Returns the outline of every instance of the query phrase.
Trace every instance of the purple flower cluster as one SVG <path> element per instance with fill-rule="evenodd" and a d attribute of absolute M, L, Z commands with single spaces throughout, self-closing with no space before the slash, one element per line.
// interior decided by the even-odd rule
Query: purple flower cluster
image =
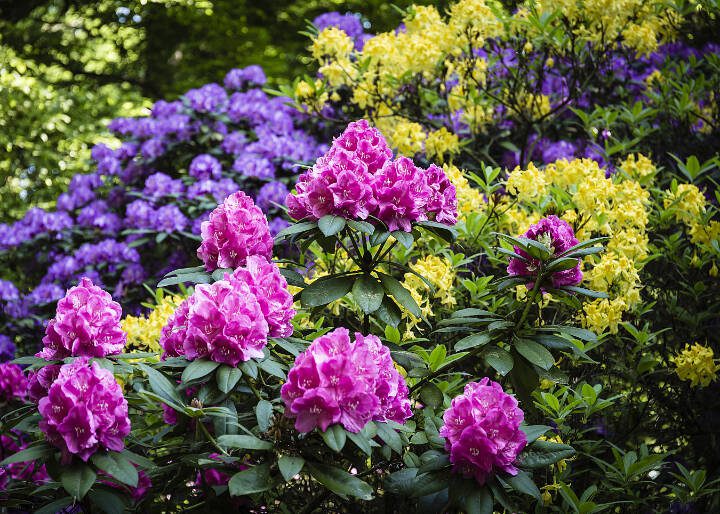
<path fill-rule="evenodd" d="M 14 359 L 16 350 L 16 347 L 12 339 L 6 335 L 0 334 L 0 364 L 8 361 Z"/>
<path fill-rule="evenodd" d="M 44 349 L 35 356 L 51 360 L 63 359 L 72 356 L 104 357 L 110 355 L 121 353 L 126 343 L 126 335 L 119 326 L 122 313 L 120 306 L 108 293 L 92 283 L 91 279 L 83 278 L 78 285 L 68 290 L 66 296 L 58 302 L 56 316 L 49 322 L 43 339 Z"/>
<path fill-rule="evenodd" d="M 15 401 L 24 401 L 27 395 L 28 387 L 28 382 L 21 369 L 18 365 L 6 362 L 0 363 L 0 404 L 6 404 Z"/>
<path fill-rule="evenodd" d="M 246 267 L 240 267 L 232 274 L 225 274 L 225 278 L 210 285 L 198 285 L 193 294 L 178 307 L 162 330 L 160 341 L 165 356 L 184 356 L 190 360 L 205 358 L 235 366 L 240 362 L 264 356 L 262 349 L 266 346 L 268 337 L 287 337 L 293 332 L 291 321 L 294 315 L 292 296 L 288 290 L 286 281 L 275 264 L 259 256 L 248 256 Z"/>
<path fill-rule="evenodd" d="M 40 466 L 31 461 L 8 464 L 9 465 L 0 467 L 0 491 L 6 490 L 10 481 L 20 481 L 25 483 L 30 482 L 39 485 L 48 481 L 49 477 L 44 464 Z M 15 438 L 8 435 L 2 434 L 0 437 L 0 455 L 4 457 L 15 454 L 25 449 L 29 444 L 20 437 Z"/>
<path fill-rule="evenodd" d="M 551 215 L 532 225 L 524 235 L 526 238 L 541 242 L 547 246 L 552 254 L 556 256 L 566 251 L 579 243 L 574 234 L 572 227 L 565 221 L 556 216 Z M 541 266 L 541 261 L 532 257 L 525 251 L 515 246 L 514 251 L 524 259 L 511 258 L 507 270 L 509 276 L 536 277 Z M 571 286 L 579 284 L 583 277 L 580 260 L 578 259 L 577 265 L 571 269 L 553 272 L 551 276 L 552 287 Z M 534 287 L 534 280 L 528 287 Z"/>
<path fill-rule="evenodd" d="M 14 247 L 24 242 L 29 241 L 42 234 L 47 234 L 54 237 L 59 232 L 73 225 L 73 220 L 67 213 L 59 211 L 57 212 L 47 212 L 40 208 L 31 208 L 26 214 L 24 218 L 12 224 L 0 224 L 0 250 L 6 250 Z"/>
<path fill-rule="evenodd" d="M 335 27 L 345 32 L 354 42 L 356 50 L 362 50 L 365 43 L 372 35 L 365 33 L 362 21 L 359 16 L 352 13 L 341 14 L 335 11 L 320 14 L 313 20 L 313 24 L 317 29 L 320 32 L 329 27 Z"/>
<path fill-rule="evenodd" d="M 227 89 L 238 90 L 251 85 L 255 85 L 260 86 L 264 85 L 267 79 L 261 67 L 256 65 L 251 65 L 242 69 L 234 69 L 227 73 L 224 79 L 224 85 Z"/>
<path fill-rule="evenodd" d="M 203 261 L 207 270 L 212 271 L 218 268 L 233 268 L 244 265 L 248 256 L 255 255 L 262 256 L 269 260 L 272 256 L 273 240 L 270 234 L 267 219 L 263 213 L 245 193 L 240 191 L 231 195 L 211 213 L 209 219 L 201 224 L 202 243 L 197 252 L 198 257 Z"/>
<path fill-rule="evenodd" d="M 288 194 L 287 201 L 290 215 L 296 219 L 308 218 L 317 220 L 326 215 L 332 214 L 351 219 L 365 220 L 371 215 L 381 220 L 391 231 L 396 230 L 410 231 L 412 222 L 431 220 L 451 225 L 455 224 L 457 217 L 457 203 L 455 187 L 449 181 L 442 169 L 432 165 L 427 169 L 418 168 L 412 160 L 405 157 L 392 158 L 392 153 L 381 133 L 376 128 L 371 128 L 365 119 L 349 124 L 341 136 L 335 139 L 329 151 L 317 160 L 312 169 L 300 176 L 296 185 L 296 194 Z"/>
<path fill-rule="evenodd" d="M 348 329 L 338 328 L 314 341 L 307 350 L 298 356 L 285 384 L 281 387 L 281 397 L 285 403 L 287 416 L 295 419 L 295 428 L 300 432 L 307 433 L 317 427 L 324 431 L 331 425 L 340 423 L 346 430 L 357 433 L 371 420 L 404 423 L 412 414 L 405 381 L 395 368 L 388 349 L 373 335 L 364 336 L 360 333 L 355 333 L 355 341 L 351 342 Z"/>
<path fill-rule="evenodd" d="M 42 417 L 39 425 L 49 442 L 62 450 L 66 461 L 69 460 L 70 454 L 79 456 L 83 461 L 87 461 L 94 453 L 101 449 L 120 451 L 124 448 L 124 439 L 130 432 L 130 421 L 128 417 L 128 405 L 121 388 L 110 371 L 101 367 L 97 362 L 88 363 L 88 359 L 83 357 L 61 367 L 57 378 L 50 387 L 47 396 L 39 400 L 39 411 Z"/>
<path fill-rule="evenodd" d="M 526 445 L 527 441 L 525 434 L 520 428 L 524 415 L 515 398 L 504 392 L 500 384 L 483 377 L 479 382 L 468 383 L 465 388 L 463 394 L 453 399 L 450 407 L 443 413 L 444 424 L 438 433 L 447 440 L 445 446 L 450 455 L 454 470 L 468 477 L 473 477 L 480 485 L 484 484 L 493 471 L 499 470 L 514 475 L 518 474 L 514 464 L 518 455 Z"/>

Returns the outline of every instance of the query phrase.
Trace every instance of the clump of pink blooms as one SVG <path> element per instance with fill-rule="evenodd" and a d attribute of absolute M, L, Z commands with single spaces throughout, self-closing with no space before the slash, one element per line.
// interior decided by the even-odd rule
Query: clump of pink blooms
<path fill-rule="evenodd" d="M 575 236 L 573 229 L 567 222 L 556 216 L 552 215 L 542 219 L 537 223 L 531 226 L 523 236 L 530 239 L 541 242 L 547 246 L 554 256 L 558 256 L 579 243 Z M 532 277 L 537 277 L 541 261 L 532 257 L 525 251 L 516 246 L 513 251 L 526 259 L 526 261 L 516 258 L 511 258 L 507 270 L 508 274 L 515 276 Z M 579 258 L 576 267 L 552 273 L 551 280 L 553 287 L 572 286 L 579 284 L 583 277 Z M 533 287 L 533 282 L 528 287 Z"/>
<path fill-rule="evenodd" d="M 205 358 L 234 366 L 243 361 L 263 357 L 263 348 L 267 345 L 267 337 L 283 337 L 291 335 L 293 330 L 291 321 L 295 313 L 292 307 L 293 302 L 286 281 L 275 264 L 260 256 L 249 256 L 244 267 L 237 268 L 233 274 L 225 274 L 224 279 L 209 285 L 203 284 L 196 287 L 194 293 L 177 308 L 162 331 L 160 341 L 166 357 L 184 356 L 190 360 Z"/>
<path fill-rule="evenodd" d="M 408 397 L 408 389 L 403 378 L 395 368 L 389 351 L 375 335 L 364 336 L 360 333 L 355 333 L 355 341 L 351 341 L 348 329 L 338 328 L 314 340 L 308 349 L 297 357 L 286 382 L 281 389 L 281 396 L 286 406 L 286 417 L 295 418 L 295 427 L 299 432 L 306 433 L 317 427 L 324 431 L 331 425 L 340 423 L 346 430 L 357 433 L 371 420 L 404 423 L 412 414 Z"/>
<path fill-rule="evenodd" d="M 31 400 L 36 403 L 42 398 L 47 396 L 48 391 L 52 384 L 58 376 L 61 368 L 61 364 L 55 364 L 42 367 L 36 371 L 32 371 L 28 373 L 28 394 Z"/>
<path fill-rule="evenodd" d="M 519 427 L 525 417 L 515 398 L 504 392 L 500 384 L 490 381 L 487 377 L 477 382 L 468 383 L 465 388 L 463 394 L 453 399 L 450 406 L 443 415 L 444 423 L 439 432 L 446 440 L 446 445 L 454 470 L 468 478 L 473 477 L 482 486 L 493 471 L 499 470 L 514 475 L 518 474 L 514 464 L 518 455 L 526 445 L 527 441 L 525 434 Z"/>
<path fill-rule="evenodd" d="M 212 467 L 200 470 L 195 479 L 196 485 L 213 486 L 222 486 L 227 485 L 231 477 L 229 474 Z M 249 468 L 244 463 L 235 462 L 233 463 L 229 463 L 229 467 L 233 468 L 238 472 Z M 213 452 L 208 455 L 209 459 L 217 461 L 221 463 L 228 464 L 223 461 L 221 455 Z"/>
<path fill-rule="evenodd" d="M 24 401 L 27 395 L 28 389 L 28 382 L 21 369 L 18 365 L 7 362 L 5 363 L 0 363 L 0 405 L 15 401 Z"/>
<path fill-rule="evenodd" d="M 5 490 L 11 480 L 21 481 L 26 483 L 30 481 L 38 485 L 50 480 L 44 464 L 39 466 L 34 462 L 29 462 L 17 462 L 0 467 L 0 491 Z M 0 454 L 3 458 L 19 452 L 26 448 L 28 444 L 18 437 L 17 440 L 3 433 L 0 437 Z"/>
<path fill-rule="evenodd" d="M 90 279 L 85 277 L 81 279 L 78 285 L 68 290 L 65 297 L 60 300 L 57 305 L 56 315 L 48 324 L 43 342 L 45 348 L 35 355 L 52 361 L 72 356 L 101 357 L 121 353 L 126 343 L 126 334 L 121 328 L 120 322 L 122 314 L 121 306 L 113 300 L 110 294 L 94 284 Z"/>
<path fill-rule="evenodd" d="M 316 164 L 298 179 L 295 194 L 288 194 L 286 201 L 291 216 L 296 219 L 308 218 L 316 221 L 326 215 L 333 214 L 349 219 L 365 220 L 372 215 L 386 224 L 389 230 L 411 231 L 411 223 L 430 220 L 450 225 L 455 224 L 457 219 L 457 202 L 455 188 L 442 170 L 433 164 L 427 169 L 417 167 L 410 158 L 402 157 L 393 158 L 392 152 L 382 134 L 375 128 L 370 127 L 366 120 L 360 120 L 349 124 L 343 134 L 334 140 L 328 152 L 317 160 Z"/>
<path fill-rule="evenodd" d="M 209 219 L 201 223 L 202 244 L 197 251 L 198 256 L 203 262 L 207 270 L 212 271 L 219 268 L 234 268 L 245 265 L 248 255 L 258 255 L 270 260 L 274 243 L 269 228 L 267 220 L 261 209 L 254 204 L 253 200 L 242 191 L 238 191 L 227 197 L 223 203 L 210 213 Z"/>
<path fill-rule="evenodd" d="M 48 395 L 39 401 L 39 411 L 43 419 L 38 424 L 49 442 L 62 450 L 66 461 L 73 454 L 86 461 L 96 452 L 102 449 L 121 451 L 124 447 L 124 439 L 130 432 L 131 427 L 128 415 L 128 405 L 121 388 L 111 372 L 95 362 L 90 363 L 86 357 L 81 357 L 72 363 L 63 365 L 57 378 L 48 390 Z"/>

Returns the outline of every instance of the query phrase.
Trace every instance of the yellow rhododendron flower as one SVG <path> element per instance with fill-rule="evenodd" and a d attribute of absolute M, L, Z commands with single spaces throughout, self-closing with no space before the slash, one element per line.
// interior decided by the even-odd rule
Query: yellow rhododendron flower
<path fill-rule="evenodd" d="M 692 346 L 688 345 L 674 358 L 674 363 L 676 367 L 676 372 L 679 378 L 684 381 L 690 381 L 691 387 L 706 387 L 713 381 L 717 379 L 717 371 L 720 370 L 720 365 L 716 365 L 714 359 L 714 354 L 713 349 L 695 342 Z"/>

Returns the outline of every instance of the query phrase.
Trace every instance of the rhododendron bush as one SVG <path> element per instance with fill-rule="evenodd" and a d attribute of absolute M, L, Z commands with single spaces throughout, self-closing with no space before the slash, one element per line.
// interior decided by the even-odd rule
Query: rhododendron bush
<path fill-rule="evenodd" d="M 714 19 L 704 5 L 636 2 L 520 2 L 511 10 L 484 0 L 458 0 L 443 11 L 427 6 L 412 7 L 396 31 L 371 35 L 354 14 L 329 13 L 316 19 L 309 51 L 318 65 L 315 76 L 298 78 L 280 92 L 256 88 L 265 81 L 259 67 L 231 71 L 223 82 L 191 90 L 175 102 L 157 102 L 149 118 L 113 120 L 110 127 L 125 140 L 118 147 L 96 147 L 97 174 L 77 178 L 52 212 L 32 210 L 24 220 L 0 230 L 6 262 L 23 262 L 0 283 L 5 330 L 0 339 L 0 500 L 14 510 L 47 512 L 214 512 L 229 508 L 244 512 L 710 512 L 720 509 L 717 442 L 719 243 L 717 129 L 718 46 L 706 34 Z"/>

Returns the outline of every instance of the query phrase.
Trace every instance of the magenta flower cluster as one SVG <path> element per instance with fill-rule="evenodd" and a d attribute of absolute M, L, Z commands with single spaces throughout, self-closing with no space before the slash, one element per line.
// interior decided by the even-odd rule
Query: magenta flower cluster
<path fill-rule="evenodd" d="M 446 448 L 450 453 L 450 457 L 454 470 L 469 478 L 473 477 L 482 486 L 495 469 L 514 475 L 518 474 L 514 464 L 518 455 L 526 445 L 527 441 L 525 434 L 519 427 L 525 417 L 515 398 L 504 392 L 500 384 L 490 381 L 487 377 L 477 382 L 468 383 L 465 388 L 463 394 L 453 399 L 450 408 L 446 410 L 443 417 L 444 423 L 439 432 L 446 440 Z"/>
<path fill-rule="evenodd" d="M 571 226 L 565 221 L 553 215 L 541 219 L 538 223 L 530 226 L 524 237 L 544 243 L 555 257 L 562 254 L 579 243 Z M 515 245 L 514 252 L 526 259 L 511 258 L 507 270 L 508 274 L 515 276 L 530 277 L 537 277 L 541 261 L 532 257 L 525 251 Z M 578 259 L 577 265 L 572 268 L 552 273 L 551 278 L 552 286 L 557 287 L 580 284 L 583 277 L 580 260 Z M 527 287 L 534 287 L 534 282 Z"/>
<path fill-rule="evenodd" d="M 306 433 L 317 427 L 324 431 L 331 425 L 340 423 L 348 431 L 358 433 L 370 420 L 403 422 L 412 415 L 408 396 L 408 389 L 403 379 L 395 368 L 388 349 L 373 335 L 364 336 L 360 333 L 355 333 L 355 341 L 351 342 L 348 329 L 338 328 L 315 340 L 308 349 L 297 357 L 286 382 L 281 389 L 281 396 L 286 406 L 286 417 L 295 418 L 295 427 L 299 432 Z"/>
<path fill-rule="evenodd" d="M 194 293 L 179 306 L 162 331 L 160 342 L 167 356 L 184 356 L 190 360 L 203 358 L 235 366 L 240 362 L 262 357 L 267 338 L 292 335 L 291 321 L 296 312 L 292 308 L 292 297 L 287 288 L 287 283 L 275 264 L 261 257 L 252 255 L 247 258 L 246 267 L 239 268 L 231 275 L 225 273 L 225 278 L 210 285 L 205 284 L 197 286 Z"/>
<path fill-rule="evenodd" d="M 122 330 L 120 324 L 122 313 L 121 305 L 112 300 L 111 295 L 97 286 L 88 278 L 83 277 L 78 285 L 68 290 L 65 296 L 57 304 L 56 316 L 48 324 L 43 342 L 44 348 L 35 356 L 51 360 L 63 359 L 72 356 L 104 357 L 110 355 L 121 353 L 126 343 L 126 335 Z"/>
<path fill-rule="evenodd" d="M 16 401 L 22 401 L 26 398 L 28 390 L 28 382 L 24 375 L 20 366 L 8 362 L 0 363 L 0 404 L 4 404 Z"/>
<path fill-rule="evenodd" d="M 244 265 L 248 256 L 253 255 L 260 255 L 268 260 L 272 257 L 273 241 L 266 218 L 260 208 L 256 206 L 251 198 L 241 191 L 230 195 L 214 210 L 210 214 L 209 219 L 203 222 L 201 226 L 202 243 L 197 252 L 198 257 L 203 261 L 207 270 L 212 271 L 218 268 L 234 268 Z"/>
<path fill-rule="evenodd" d="M 290 215 L 296 219 L 310 218 L 316 220 L 328 214 L 338 215 L 345 218 L 365 220 L 372 215 L 386 224 L 389 230 L 411 231 L 411 222 L 431 220 L 451 225 L 456 223 L 457 215 L 457 203 L 455 187 L 451 184 L 442 169 L 432 164 L 427 170 L 417 167 L 412 160 L 405 157 L 393 158 L 392 152 L 382 134 L 375 128 L 370 127 L 366 120 L 360 120 L 349 124 L 343 134 L 334 140 L 328 152 L 317 160 L 314 167 L 299 177 L 295 194 L 289 194 L 286 200 Z"/>
<path fill-rule="evenodd" d="M 86 461 L 96 452 L 102 449 L 121 451 L 124 446 L 124 439 L 130 432 L 130 424 L 127 401 L 123 396 L 121 388 L 110 371 L 101 367 L 96 361 L 89 364 L 88 357 L 82 357 L 69 364 L 63 365 L 58 376 L 49 389 L 48 395 L 39 401 L 39 411 L 42 417 L 39 425 L 49 442 L 62 450 L 66 458 L 73 454 Z"/>

